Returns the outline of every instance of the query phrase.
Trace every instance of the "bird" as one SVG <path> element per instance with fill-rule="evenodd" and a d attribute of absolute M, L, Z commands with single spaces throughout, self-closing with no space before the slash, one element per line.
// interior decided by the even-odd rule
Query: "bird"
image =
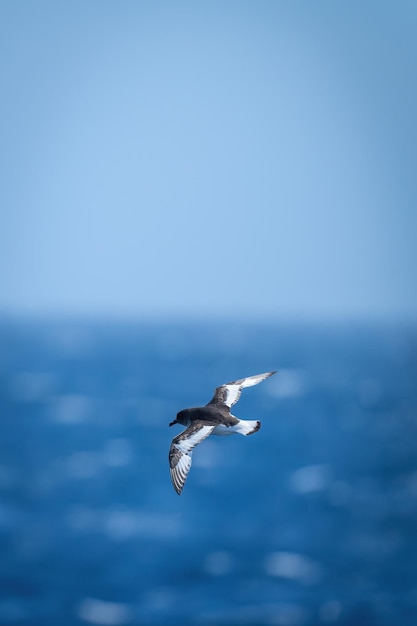
<path fill-rule="evenodd" d="M 169 426 L 180 424 L 186 426 L 185 430 L 172 439 L 169 454 L 170 477 L 175 490 L 180 496 L 191 467 L 193 449 L 211 434 L 222 436 L 236 434 L 236 433 L 247 436 L 259 431 L 262 423 L 258 420 L 241 420 L 231 414 L 230 410 L 232 406 L 238 402 L 243 388 L 250 387 L 258 384 L 277 372 L 272 371 L 239 379 L 222 385 L 216 388 L 212 399 L 203 407 L 186 408 L 177 413 L 176 419 L 171 422 Z"/>

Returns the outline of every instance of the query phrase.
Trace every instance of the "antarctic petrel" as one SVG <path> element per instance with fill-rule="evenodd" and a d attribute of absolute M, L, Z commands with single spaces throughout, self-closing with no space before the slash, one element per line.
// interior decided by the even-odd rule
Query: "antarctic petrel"
<path fill-rule="evenodd" d="M 250 387 L 258 384 L 276 372 L 272 371 L 240 379 L 220 386 L 216 388 L 212 399 L 205 406 L 185 409 L 178 413 L 175 420 L 168 425 L 178 424 L 186 425 L 186 429 L 173 439 L 171 445 L 169 453 L 169 460 L 171 479 L 175 490 L 180 496 L 192 463 L 192 454 L 194 447 L 200 443 L 211 434 L 224 436 L 238 433 L 244 435 L 249 435 L 259 430 L 261 426 L 261 422 L 257 420 L 241 420 L 231 414 L 230 409 L 239 399 L 243 388 Z"/>

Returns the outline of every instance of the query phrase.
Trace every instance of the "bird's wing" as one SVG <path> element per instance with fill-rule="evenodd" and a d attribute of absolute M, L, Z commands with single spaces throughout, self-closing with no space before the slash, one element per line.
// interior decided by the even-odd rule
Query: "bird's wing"
<path fill-rule="evenodd" d="M 243 388 L 256 385 L 277 372 L 272 370 L 272 372 L 264 373 L 240 379 L 223 385 L 215 389 L 214 396 L 208 404 L 222 404 L 230 408 L 239 400 Z"/>
<path fill-rule="evenodd" d="M 180 495 L 184 485 L 192 463 L 192 452 L 195 446 L 202 442 L 206 438 L 210 435 L 215 427 L 215 424 L 211 425 L 206 425 L 202 422 L 195 421 L 189 427 L 173 439 L 171 445 L 169 453 L 169 460 L 171 479 L 175 490 Z"/>

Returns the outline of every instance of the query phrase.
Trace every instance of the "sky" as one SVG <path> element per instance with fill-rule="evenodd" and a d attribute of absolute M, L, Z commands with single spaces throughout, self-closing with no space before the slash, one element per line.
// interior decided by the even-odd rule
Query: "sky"
<path fill-rule="evenodd" d="M 411 1 L 357 0 L 279 0 L 134 1 L 128 0 L 3 0 L 0 5 L 1 138 L 0 239 L 0 315 L 83 315 L 143 318 L 200 317 L 376 319 L 417 319 L 417 4 Z"/>

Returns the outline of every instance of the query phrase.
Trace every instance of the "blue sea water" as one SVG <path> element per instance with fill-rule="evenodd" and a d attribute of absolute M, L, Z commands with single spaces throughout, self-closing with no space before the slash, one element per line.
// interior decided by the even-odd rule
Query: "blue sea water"
<path fill-rule="evenodd" d="M 341 625 L 346 626 L 417 625 L 417 328 L 410 325 L 309 325 L 206 323 L 95 323 L 87 321 L 2 321 L 0 325 L 0 626 L 156 625 L 293 626 Z M 167 457 L 171 439 L 182 427 L 167 427 L 179 409 L 207 403 L 215 387 L 226 381 L 274 369 L 279 373 L 258 386 L 245 390 L 233 413 L 244 419 L 261 419 L 263 428 L 252 437 L 209 438 L 194 451 L 193 465 L 182 495 L 178 497 L 170 482 Z"/>

